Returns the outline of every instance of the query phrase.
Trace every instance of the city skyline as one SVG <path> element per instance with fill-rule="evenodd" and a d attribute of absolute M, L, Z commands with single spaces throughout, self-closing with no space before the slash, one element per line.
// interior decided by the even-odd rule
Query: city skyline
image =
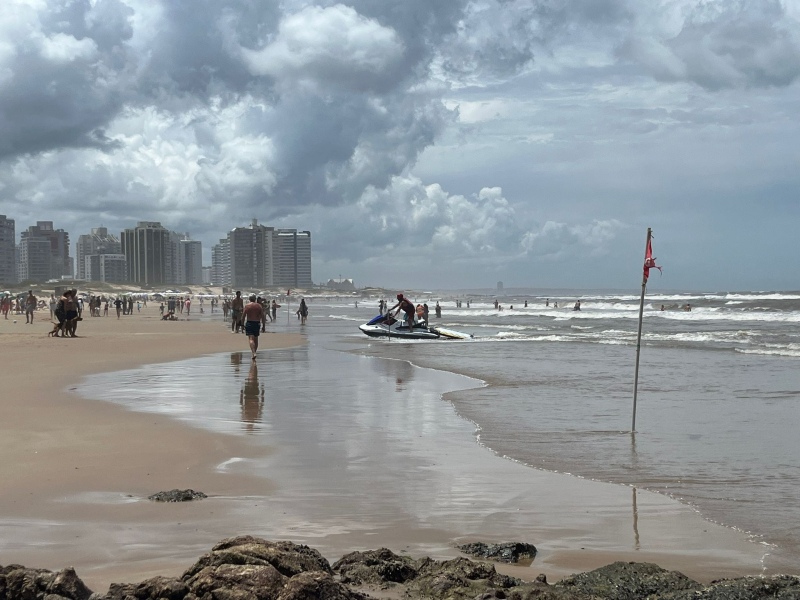
<path fill-rule="evenodd" d="M 647 229 L 654 229 L 654 253 L 664 267 L 663 276 L 651 278 L 650 289 L 737 290 L 790 290 L 800 288 L 800 266 L 791 260 L 794 232 L 800 225 L 800 118 L 800 5 L 791 1 L 669 0 L 652 5 L 623 0 L 559 3 L 519 0 L 381 3 L 359 0 L 337 3 L 296 0 L 274 4 L 126 0 L 76 3 L 68 10 L 54 0 L 8 0 L 0 17 L 0 32 L 8 50 L 0 53 L 0 211 L 25 224 L 47 219 L 72 232 L 88 221 L 119 232 L 131 223 L 151 219 L 191 233 L 202 245 L 206 265 L 221 234 L 255 217 L 277 228 L 299 227 L 314 233 L 313 271 L 320 282 L 343 273 L 363 285 L 403 288 L 491 288 L 500 279 L 509 287 L 638 289 Z"/>
<path fill-rule="evenodd" d="M 191 239 L 189 233 L 180 233 L 170 230 L 157 221 L 140 221 L 115 236 L 104 226 L 90 228 L 90 232 L 81 234 L 70 244 L 70 233 L 56 227 L 52 221 L 40 221 L 15 235 L 15 219 L 0 214 L 0 285 L 12 285 L 19 282 L 39 283 L 54 280 L 71 279 L 112 283 L 140 284 L 144 287 L 173 284 L 180 285 L 200 285 L 204 283 L 204 271 L 210 276 L 212 285 L 248 287 L 307 287 L 313 285 L 311 263 L 311 231 L 260 226 L 255 218 L 246 226 L 235 227 L 213 247 L 211 264 L 203 264 L 202 242 Z M 73 244 L 75 251 L 70 253 Z"/>

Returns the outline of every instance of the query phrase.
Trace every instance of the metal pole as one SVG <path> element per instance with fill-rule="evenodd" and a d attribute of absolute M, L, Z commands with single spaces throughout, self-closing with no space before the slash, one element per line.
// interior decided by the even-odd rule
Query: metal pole
<path fill-rule="evenodd" d="M 635 432 L 636 414 L 637 403 L 638 385 L 641 339 L 643 316 L 644 301 L 647 281 L 643 273 L 641 297 L 640 300 L 639 317 L 636 348 L 635 373 L 634 383 L 632 421 L 631 432 Z M 645 249 L 645 254 L 650 243 L 652 232 L 651 228 L 647 228 L 647 237 Z"/>

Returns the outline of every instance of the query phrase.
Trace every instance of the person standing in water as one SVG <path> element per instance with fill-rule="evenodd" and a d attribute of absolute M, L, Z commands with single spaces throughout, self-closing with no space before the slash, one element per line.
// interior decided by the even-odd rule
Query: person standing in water
<path fill-rule="evenodd" d="M 244 307 L 243 312 L 244 327 L 252 355 L 252 360 L 255 360 L 258 347 L 258 340 L 261 328 L 261 323 L 264 316 L 264 310 L 261 304 L 257 302 L 257 298 L 254 294 L 249 297 L 249 303 Z"/>

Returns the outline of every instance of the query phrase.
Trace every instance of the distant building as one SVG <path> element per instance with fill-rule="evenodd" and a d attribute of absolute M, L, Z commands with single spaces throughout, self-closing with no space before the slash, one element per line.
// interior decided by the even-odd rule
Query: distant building
<path fill-rule="evenodd" d="M 124 230 L 121 235 L 121 248 L 126 260 L 127 281 L 145 286 L 162 286 L 168 283 L 167 274 L 167 256 L 170 232 L 158 222 L 139 222 L 135 228 Z"/>
<path fill-rule="evenodd" d="M 95 281 L 104 281 L 101 279 L 93 279 L 93 275 L 99 277 L 99 271 L 94 270 L 91 275 L 87 272 L 87 265 L 87 257 L 106 254 L 121 255 L 121 241 L 116 237 L 109 234 L 107 228 L 102 227 L 92 229 L 90 234 L 84 234 L 79 237 L 76 243 L 76 279 Z M 124 282 L 124 279 L 115 282 Z"/>
<path fill-rule="evenodd" d="M 202 269 L 202 285 L 211 285 L 212 281 L 212 267 L 208 266 L 204 266 Z"/>
<path fill-rule="evenodd" d="M 325 286 L 329 288 L 338 291 L 353 291 L 356 289 L 354 283 L 354 279 L 340 278 L 338 279 L 329 279 Z"/>
<path fill-rule="evenodd" d="M 307 231 L 298 232 L 294 229 L 278 229 L 257 224 L 257 220 L 253 219 L 249 227 L 235 228 L 229 232 L 226 245 L 222 241 L 216 246 L 213 255 L 215 275 L 222 277 L 227 276 L 227 280 L 215 282 L 224 285 L 228 284 L 238 289 L 258 290 L 273 287 L 307 287 L 312 285 L 311 272 L 311 234 Z"/>
<path fill-rule="evenodd" d="M 0 215 L 0 286 L 6 286 L 17 282 L 15 221 L 6 217 L 5 215 Z"/>
<path fill-rule="evenodd" d="M 230 265 L 230 247 L 228 238 L 223 238 L 216 244 L 212 248 L 211 284 L 221 286 L 227 286 L 231 285 Z"/>
<path fill-rule="evenodd" d="M 311 233 L 307 231 L 298 231 L 294 229 L 279 229 L 274 232 L 275 239 L 274 244 L 274 252 L 273 285 L 284 287 L 309 287 L 313 284 L 311 276 Z"/>
<path fill-rule="evenodd" d="M 85 278 L 90 281 L 96 281 L 108 283 L 125 283 L 127 280 L 126 258 L 124 254 L 93 254 L 85 257 L 84 262 L 84 266 Z"/>
<path fill-rule="evenodd" d="M 18 281 L 27 281 L 44 282 L 51 279 L 59 279 L 72 276 L 72 259 L 69 253 L 69 234 L 62 229 L 54 229 L 52 221 L 38 221 L 36 225 L 30 227 L 21 233 L 18 251 L 17 276 Z"/>
<path fill-rule="evenodd" d="M 238 227 L 231 230 L 228 234 L 231 285 L 238 289 L 254 290 L 269 287 L 273 279 L 272 246 L 272 233 L 275 229 L 258 224 L 257 220 L 253 219 L 249 227 Z"/>
<path fill-rule="evenodd" d="M 200 285 L 202 281 L 202 245 L 200 241 L 191 240 L 188 233 L 181 233 L 169 232 L 169 239 L 166 251 L 165 265 L 166 280 L 167 284 L 188 285 Z"/>

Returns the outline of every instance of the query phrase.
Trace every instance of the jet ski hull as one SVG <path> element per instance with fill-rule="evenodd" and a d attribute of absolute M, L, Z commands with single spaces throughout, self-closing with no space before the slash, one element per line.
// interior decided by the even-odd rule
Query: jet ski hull
<path fill-rule="evenodd" d="M 427 339 L 439 339 L 439 334 L 425 327 L 414 327 L 411 331 L 406 327 L 399 327 L 399 328 L 377 324 L 367 324 L 359 325 L 359 329 L 368 336 L 373 337 L 379 337 L 422 340 Z"/>

